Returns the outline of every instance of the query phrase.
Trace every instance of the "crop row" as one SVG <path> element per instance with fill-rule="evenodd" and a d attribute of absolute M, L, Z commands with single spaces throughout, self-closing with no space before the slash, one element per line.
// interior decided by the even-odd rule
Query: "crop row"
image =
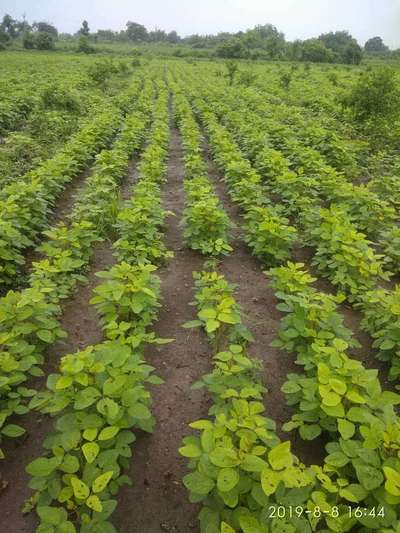
<path fill-rule="evenodd" d="M 140 165 L 140 180 L 133 190 L 133 197 L 127 201 L 120 213 L 116 227 L 119 238 L 114 244 L 115 254 L 120 263 L 97 275 L 105 281 L 95 288 L 91 302 L 99 312 L 105 337 L 104 341 L 62 358 L 58 373 L 48 376 L 48 391 L 41 394 L 40 407 L 42 412 L 56 415 L 55 430 L 45 439 L 46 456 L 35 459 L 26 469 L 33 477 L 29 485 L 36 491 L 27 508 L 35 506 L 41 522 L 38 531 L 55 530 L 73 532 L 116 531 L 108 519 L 118 504 L 115 498 L 121 485 L 131 481 L 122 471 L 128 466 L 132 452 L 130 446 L 135 441 L 134 428 L 152 432 L 154 421 L 150 410 L 151 398 L 146 388 L 147 383 L 159 384 L 161 380 L 153 374 L 153 368 L 145 363 L 143 351 L 146 344 L 165 341 L 157 338 L 149 330 L 157 315 L 160 296 L 160 280 L 154 273 L 156 267 L 150 263 L 154 255 L 150 244 L 147 256 L 144 250 L 143 227 L 138 228 L 134 210 L 136 200 L 146 215 L 149 194 L 159 194 L 159 186 L 165 178 L 166 170 L 165 162 L 168 152 L 168 94 L 164 85 L 159 83 L 159 95 L 155 105 L 154 120 L 149 141 Z M 149 220 L 149 231 L 160 226 L 160 217 L 157 213 L 153 220 Z M 33 399 L 34 407 L 40 406 Z"/>
<path fill-rule="evenodd" d="M 100 240 L 105 228 L 112 223 L 114 215 L 110 209 L 112 199 L 117 202 L 119 184 L 127 169 L 130 156 L 141 146 L 152 106 L 153 90 L 150 82 L 146 87 L 137 103 L 138 109 L 126 118 L 125 124 L 112 149 L 103 151 L 99 156 L 94 170 L 80 196 L 70 217 L 69 226 L 62 223 L 47 233 L 48 240 L 40 249 L 44 257 L 33 265 L 29 287 L 18 292 L 10 291 L 0 301 L 2 312 L 0 316 L 1 353 L 0 380 L 1 401 L 0 406 L 0 436 L 18 437 L 25 431 L 21 426 L 6 423 L 11 416 L 25 414 L 28 410 L 27 399 L 36 394 L 35 390 L 28 388 L 24 385 L 31 377 L 42 375 L 41 366 L 44 360 L 44 354 L 48 345 L 65 336 L 59 325 L 58 318 L 61 312 L 59 302 L 72 294 L 78 282 L 85 280 L 84 273 L 89 263 L 94 243 Z M 41 395 L 35 395 L 38 402 Z"/>
<path fill-rule="evenodd" d="M 272 276 L 272 286 L 280 303 L 277 308 L 284 313 L 279 332 L 279 338 L 273 345 L 297 355 L 296 363 L 302 367 L 304 373 L 290 374 L 282 389 L 295 414 L 283 427 L 288 431 L 297 429 L 302 439 L 311 440 L 324 433 L 330 441 L 326 446 L 328 454 L 324 460 L 324 474 L 328 477 L 319 479 L 327 494 L 318 501 L 321 509 L 329 511 L 334 497 L 340 513 L 335 522 L 330 525 L 333 531 L 349 531 L 357 521 L 368 530 L 380 530 L 385 527 L 395 530 L 399 522 L 398 508 L 399 498 L 400 446 L 400 422 L 395 408 L 400 402 L 400 395 L 382 390 L 379 382 L 377 370 L 365 368 L 362 363 L 348 355 L 348 350 L 358 344 L 352 337 L 352 333 L 343 323 L 343 318 L 336 309 L 342 298 L 317 291 L 312 285 L 315 279 L 311 277 L 301 264 L 289 264 L 272 270 L 268 273 Z M 351 516 L 341 499 L 353 504 L 381 510 L 379 515 Z"/>
<path fill-rule="evenodd" d="M 303 146 L 291 129 L 282 125 L 281 121 L 270 115 L 274 107 L 259 103 L 255 111 L 249 111 L 246 99 L 237 93 L 230 100 L 224 92 L 223 98 L 228 102 L 221 106 L 221 96 L 209 90 L 204 91 L 207 101 L 222 120 L 234 130 L 242 147 L 252 162 L 273 158 L 275 165 L 280 164 L 280 173 L 295 182 L 302 191 L 307 190 L 310 205 L 317 209 L 321 202 L 329 202 L 335 208 L 339 204 L 359 231 L 366 232 L 368 236 L 378 242 L 386 258 L 385 267 L 397 269 L 398 265 L 396 260 L 400 253 L 396 246 L 399 238 L 399 229 L 396 223 L 398 217 L 394 206 L 386 200 L 381 198 L 369 187 L 362 185 L 354 185 L 348 182 L 344 176 L 326 163 L 318 151 L 312 148 Z M 287 160 L 281 160 L 280 151 L 286 156 Z M 290 211 L 294 206 L 289 202 L 287 206 Z M 245 122 L 242 116 L 246 116 Z"/>
<path fill-rule="evenodd" d="M 399 374 L 400 337 L 399 290 L 378 289 L 379 280 L 388 280 L 388 273 L 384 271 L 383 257 L 375 252 L 365 235 L 356 229 L 345 209 L 334 205 L 329 208 L 322 208 L 315 204 L 308 178 L 288 171 L 288 164 L 280 153 L 267 147 L 259 151 L 254 165 L 259 175 L 243 156 L 228 130 L 217 122 L 213 114 L 202 99 L 196 98 L 195 103 L 207 128 L 213 145 L 217 150 L 214 156 L 225 174 L 225 179 L 231 188 L 231 195 L 234 201 L 241 202 L 241 198 L 232 186 L 232 182 L 241 184 L 245 180 L 248 190 L 243 198 L 266 203 L 266 190 L 262 185 L 266 180 L 269 193 L 282 199 L 282 207 L 274 206 L 275 211 L 286 212 L 298 218 L 303 237 L 303 243 L 315 245 L 316 251 L 313 261 L 320 273 L 326 277 L 352 302 L 361 310 L 365 317 L 361 325 L 376 339 L 375 344 L 379 349 L 379 357 L 391 361 L 391 376 L 396 379 Z M 265 233 L 265 247 L 276 259 L 281 260 L 279 249 L 288 256 L 293 241 L 288 240 L 287 246 L 278 246 L 271 250 L 269 245 L 275 241 L 275 236 Z M 293 235 L 290 225 L 282 224 L 277 230 L 278 236 Z M 275 263 L 265 254 L 266 267 Z M 370 297 L 374 298 L 375 305 L 379 302 L 379 309 L 370 305 Z M 250 137 L 246 137 L 243 141 L 254 148 Z"/>
<path fill-rule="evenodd" d="M 312 332 L 317 338 L 320 333 L 322 344 L 326 334 L 331 339 L 335 340 L 334 348 L 342 354 L 342 361 L 336 360 L 340 368 L 344 365 L 345 369 L 342 373 L 344 377 L 354 377 L 355 384 L 358 385 L 357 378 L 370 394 L 368 397 L 362 396 L 356 386 L 349 387 L 349 397 L 345 400 L 356 404 L 367 405 L 366 410 L 359 415 L 361 417 L 365 415 L 365 419 L 355 420 L 363 427 L 354 429 L 354 434 L 358 431 L 357 436 L 362 438 L 361 443 L 356 441 L 355 446 L 356 447 L 361 445 L 363 449 L 371 450 L 364 427 L 365 421 L 369 422 L 372 428 L 374 421 L 378 425 L 375 427 L 381 430 L 379 442 L 374 449 L 378 448 L 377 455 L 370 459 L 362 461 L 358 455 L 354 456 L 352 464 L 353 472 L 348 466 L 346 470 L 350 470 L 347 480 L 344 476 L 342 472 L 337 472 L 334 467 L 340 467 L 330 462 L 334 461 L 336 456 L 329 457 L 338 451 L 334 444 L 328 445 L 328 457 L 327 457 L 322 478 L 328 473 L 332 474 L 334 471 L 337 476 L 342 475 L 339 480 L 339 484 L 335 487 L 330 475 L 325 484 L 326 495 L 318 500 L 319 506 L 325 507 L 325 512 L 330 512 L 334 506 L 337 513 L 329 527 L 336 531 L 340 531 L 347 530 L 354 525 L 356 517 L 349 516 L 348 510 L 345 504 L 340 500 L 343 498 L 349 502 L 358 503 L 361 501 L 371 501 L 371 492 L 376 499 L 374 505 L 383 504 L 388 507 L 386 518 L 381 516 L 381 521 L 375 521 L 379 526 L 388 526 L 397 523 L 395 511 L 390 506 L 395 504 L 396 488 L 393 484 L 399 469 L 399 464 L 395 452 L 397 445 L 397 432 L 398 420 L 392 407 L 398 403 L 398 396 L 387 392 L 382 394 L 377 377 L 377 371 L 368 371 L 359 363 L 349 358 L 344 352 L 349 347 L 345 340 L 349 341 L 350 332 L 341 325 L 340 315 L 338 315 L 335 309 L 335 298 L 317 292 L 312 288 L 308 292 L 304 290 L 305 294 L 296 294 L 294 300 L 303 298 L 305 301 L 303 309 L 298 302 L 299 307 L 298 316 L 290 317 L 304 333 L 306 340 L 310 337 L 310 345 L 314 347 Z M 310 397 L 311 392 L 318 393 L 318 386 L 312 385 L 312 379 L 310 387 L 311 391 L 305 387 L 304 397 L 300 397 L 299 402 L 301 405 L 301 412 L 305 411 L 304 415 L 310 424 L 305 424 L 305 429 L 300 421 L 298 425 L 302 427 L 301 434 L 303 437 L 310 438 L 316 437 L 320 432 L 322 426 L 324 429 L 338 432 L 338 427 L 332 427 L 332 421 L 327 421 L 327 417 L 320 416 L 322 423 L 315 413 L 316 409 L 320 413 L 324 413 L 325 405 L 321 396 L 317 399 Z M 246 160 L 240 160 L 240 155 L 235 147 L 234 143 L 229 144 L 229 136 L 223 127 L 214 122 L 209 114 L 209 120 L 205 119 L 206 128 L 210 135 L 211 143 L 216 155 L 216 160 L 228 163 L 233 161 L 236 162 L 235 169 L 239 167 L 238 161 L 241 163 L 241 179 L 245 175 L 246 165 Z M 302 320 L 307 310 L 307 304 L 310 305 L 312 316 L 316 321 L 320 315 L 323 325 L 325 318 L 328 325 L 332 328 L 338 328 L 328 332 L 323 331 L 320 324 L 321 334 L 314 324 L 309 326 L 302 324 Z M 331 418 L 343 418 L 339 425 L 348 440 L 354 435 L 348 430 L 353 427 L 347 422 L 351 422 L 346 417 L 344 411 L 335 413 L 333 408 Z M 331 401 L 338 399 L 337 406 L 341 399 L 335 389 L 331 388 L 328 379 L 327 386 L 323 390 Z M 375 484 L 369 485 L 364 472 L 370 468 L 374 464 L 377 472 L 371 471 L 369 475 L 376 474 Z M 288 275 L 282 284 L 281 292 L 286 286 L 288 291 L 294 282 Z M 201 106 L 201 102 L 196 100 L 197 108 L 202 110 L 200 112 L 202 119 L 207 112 L 205 105 Z M 288 336 L 291 342 L 293 337 L 302 336 L 294 330 L 287 327 L 290 330 Z M 343 396 L 347 391 L 347 385 L 345 391 L 338 378 L 336 382 L 332 382 L 341 390 Z M 225 172 L 225 178 L 229 186 L 229 172 L 230 168 L 226 165 L 222 164 Z M 375 517 L 369 516 L 364 519 L 365 524 L 370 525 L 374 521 Z M 315 301 L 309 303 L 307 299 L 309 292 L 313 296 L 316 292 Z M 287 389 L 295 388 L 296 382 L 286 385 Z M 251 173 L 251 167 L 246 167 L 249 171 L 248 175 L 254 178 L 254 173 Z M 383 436 L 388 432 L 392 435 L 392 440 Z M 290 351 L 295 350 L 295 346 L 287 344 Z M 350 415 L 355 417 L 357 412 L 353 410 Z M 308 410 L 311 414 L 307 410 L 306 404 L 309 400 L 310 406 Z M 374 434 L 374 429 L 369 428 L 370 434 Z M 310 370 L 311 376 L 313 369 L 315 375 L 315 367 Z M 390 433 L 389 428 L 394 430 L 394 434 Z M 387 453 L 386 444 L 391 451 Z M 382 421 L 387 425 L 379 426 Z M 342 466 L 348 465 L 348 459 Z M 279 261 L 278 256 L 275 254 L 275 259 Z M 335 393 L 330 397 L 329 392 Z M 258 231 L 262 233 L 260 225 Z M 298 381 L 303 378 L 297 376 Z M 335 496 L 332 502 L 332 494 Z M 333 359 L 333 366 L 335 363 L 335 359 Z M 304 274 L 302 279 L 307 277 Z M 339 435 L 345 440 L 342 434 Z M 340 344 L 342 340 L 345 344 Z M 303 381 L 307 384 L 307 379 Z M 333 380 L 337 379 L 334 375 Z M 343 379 L 344 384 L 347 380 Z M 348 454 L 354 453 L 354 447 L 353 451 Z M 379 456 L 379 462 L 376 461 Z M 235 161 L 235 153 L 237 156 Z M 338 372 L 340 376 L 340 369 Z M 327 425 L 326 429 L 324 423 Z"/>
<path fill-rule="evenodd" d="M 260 379 L 261 363 L 249 355 L 247 345 L 252 338 L 250 332 L 242 325 L 241 310 L 233 296 L 234 287 L 215 271 L 205 271 L 195 274 L 197 320 L 186 323 L 185 327 L 203 327 L 214 348 L 213 370 L 193 386 L 197 388 L 206 388 L 213 402 L 209 412 L 209 418 L 195 421 L 189 425 L 197 434 L 185 438 L 179 454 L 189 459 L 188 467 L 193 471 L 185 476 L 183 481 L 190 494 L 190 501 L 203 503 L 199 516 L 202 533 L 232 533 L 236 531 L 263 533 L 270 531 L 311 531 L 306 513 L 293 516 L 289 523 L 276 514 L 277 508 L 283 505 L 307 506 L 307 501 L 315 482 L 314 468 L 307 468 L 290 452 L 290 441 L 280 442 L 275 432 L 275 423 L 264 416 L 263 396 L 266 390 Z M 310 500 L 310 512 L 314 506 Z"/>
<path fill-rule="evenodd" d="M 184 162 L 186 176 L 184 182 L 187 204 L 183 214 L 184 238 L 191 248 L 207 255 L 216 256 L 229 253 L 232 249 L 229 243 L 229 231 L 233 226 L 222 206 L 207 175 L 207 166 L 202 156 L 201 134 L 186 98 L 175 86 L 174 99 L 175 118 L 181 134 L 184 151 Z"/>
<path fill-rule="evenodd" d="M 15 276 L 25 261 L 23 251 L 34 244 L 40 232 L 45 226 L 50 211 L 57 197 L 71 179 L 91 162 L 95 154 L 109 142 L 114 134 L 121 126 L 123 119 L 123 113 L 117 104 L 99 115 L 90 123 L 85 126 L 52 158 L 46 161 L 34 170 L 29 172 L 17 182 L 4 187 L 0 192 L 0 286 L 6 286 L 12 284 L 15 280 Z M 128 98 L 131 110 L 142 85 L 136 79 L 125 95 L 114 101 L 124 107 Z"/>

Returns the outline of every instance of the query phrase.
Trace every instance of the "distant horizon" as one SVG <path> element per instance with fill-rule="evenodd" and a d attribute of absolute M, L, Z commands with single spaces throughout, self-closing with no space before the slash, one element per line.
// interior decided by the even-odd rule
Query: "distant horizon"
<path fill-rule="evenodd" d="M 83 20 L 87 20 L 91 31 L 110 29 L 114 31 L 124 30 L 128 20 L 142 24 L 150 31 L 157 28 L 169 32 L 175 30 L 183 38 L 194 34 L 213 35 L 224 32 L 235 33 L 248 30 L 255 26 L 270 23 L 283 33 L 288 41 L 309 39 L 324 33 L 339 31 L 347 31 L 356 38 L 362 47 L 370 37 L 380 36 L 386 45 L 393 49 L 400 48 L 400 0 L 394 0 L 301 0 L 282 0 L 265 5 L 265 0 L 204 0 L 200 10 L 194 0 L 174 0 L 167 2 L 156 0 L 148 0 L 145 5 L 127 0 L 114 0 L 112 7 L 106 0 L 89 0 L 85 2 L 59 0 L 56 5 L 50 0 L 39 0 L 33 4 L 28 0 L 3 0 L 0 10 L 0 18 L 7 14 L 20 21 L 25 13 L 28 22 L 45 21 L 53 24 L 62 33 L 77 33 Z"/>

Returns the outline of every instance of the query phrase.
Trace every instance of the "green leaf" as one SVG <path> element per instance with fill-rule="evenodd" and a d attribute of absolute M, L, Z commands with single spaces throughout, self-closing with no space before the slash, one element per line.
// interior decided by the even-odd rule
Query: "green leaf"
<path fill-rule="evenodd" d="M 274 494 L 277 488 L 280 481 L 280 477 L 278 473 L 266 467 L 261 473 L 261 485 L 264 492 L 267 496 Z"/>
<path fill-rule="evenodd" d="M 346 465 L 349 461 L 350 460 L 344 453 L 340 452 L 335 452 L 330 454 L 325 458 L 325 462 L 330 465 L 340 468 Z"/>
<path fill-rule="evenodd" d="M 90 493 L 89 487 L 81 480 L 76 477 L 72 477 L 70 481 L 73 489 L 74 494 L 77 500 L 86 500 L 88 497 Z"/>
<path fill-rule="evenodd" d="M 20 436 L 24 434 L 26 430 L 20 426 L 13 424 L 8 424 L 1 430 L 1 434 L 11 438 L 15 438 Z"/>
<path fill-rule="evenodd" d="M 106 487 L 111 479 L 113 475 L 113 471 L 108 471 L 103 474 L 97 477 L 93 482 L 92 487 L 92 491 L 95 493 L 99 493 L 103 491 Z"/>
<path fill-rule="evenodd" d="M 187 322 L 182 325 L 183 328 L 188 329 L 196 327 L 198 327 L 202 326 L 202 321 L 198 320 L 193 320 Z"/>
<path fill-rule="evenodd" d="M 89 429 L 85 429 L 83 433 L 83 438 L 86 440 L 91 441 L 95 440 L 96 437 L 98 433 L 98 429 L 96 428 L 87 428 Z"/>
<path fill-rule="evenodd" d="M 220 326 L 220 322 L 216 320 L 212 319 L 208 319 L 206 322 L 205 328 L 207 333 L 211 333 L 215 331 Z"/>
<path fill-rule="evenodd" d="M 203 495 L 207 494 L 214 488 L 215 484 L 214 480 L 204 475 L 199 472 L 195 472 L 188 474 L 183 478 L 183 482 L 186 488 L 190 491 L 196 494 Z"/>
<path fill-rule="evenodd" d="M 223 468 L 233 467 L 238 465 L 240 462 L 235 451 L 233 449 L 221 447 L 216 447 L 209 455 L 210 461 L 216 466 Z"/>
<path fill-rule="evenodd" d="M 108 440 L 112 438 L 118 433 L 120 428 L 115 426 L 108 426 L 101 430 L 100 435 L 99 433 L 98 440 L 101 441 Z"/>
<path fill-rule="evenodd" d="M 63 472 L 71 474 L 75 473 L 79 470 L 80 466 L 78 459 L 74 456 L 69 454 L 65 454 L 63 458 L 63 461 L 59 467 Z"/>
<path fill-rule="evenodd" d="M 46 343 L 51 343 L 53 340 L 53 334 L 48 330 L 38 330 L 36 333 L 37 337 Z"/>
<path fill-rule="evenodd" d="M 390 494 L 394 496 L 400 496 L 400 472 L 399 472 L 388 466 L 384 466 L 383 468 L 386 479 L 385 486 L 386 491 Z"/>
<path fill-rule="evenodd" d="M 49 506 L 37 506 L 37 512 L 42 522 L 53 526 L 57 526 L 67 519 L 67 512 L 62 508 L 53 507 Z"/>
<path fill-rule="evenodd" d="M 56 388 L 57 390 L 61 390 L 69 387 L 73 382 L 73 378 L 70 376 L 61 376 L 58 380 L 56 384 Z"/>
<path fill-rule="evenodd" d="M 274 470 L 280 470 L 292 465 L 293 459 L 290 449 L 290 440 L 285 442 L 281 443 L 274 447 L 268 454 L 268 459 L 271 465 Z"/>
<path fill-rule="evenodd" d="M 228 524 L 226 522 L 222 521 L 220 527 L 220 533 L 236 533 L 235 529 Z"/>
<path fill-rule="evenodd" d="M 250 454 L 246 454 L 246 455 L 240 466 L 244 470 L 250 472 L 261 472 L 264 468 L 268 467 L 268 463 L 259 457 L 255 455 Z"/>
<path fill-rule="evenodd" d="M 321 427 L 317 424 L 308 424 L 300 427 L 299 431 L 300 435 L 303 440 L 312 440 L 319 436 L 321 433 Z"/>
<path fill-rule="evenodd" d="M 185 457 L 192 458 L 197 458 L 201 456 L 202 452 L 200 448 L 193 444 L 189 444 L 180 448 L 178 450 L 181 455 Z"/>
<path fill-rule="evenodd" d="M 355 431 L 355 425 L 351 422 L 345 419 L 338 419 L 338 429 L 343 439 L 347 440 L 351 438 L 354 435 Z"/>
<path fill-rule="evenodd" d="M 236 469 L 230 468 L 223 468 L 218 472 L 217 483 L 218 490 L 222 492 L 226 492 L 232 490 L 236 486 L 239 481 L 240 477 Z"/>
<path fill-rule="evenodd" d="M 241 515 L 239 519 L 240 527 L 242 528 L 243 532 L 244 533 L 264 533 L 265 530 L 262 527 L 256 518 L 250 515 Z"/>
<path fill-rule="evenodd" d="M 366 464 L 362 464 L 355 467 L 358 479 L 365 489 L 369 492 L 379 487 L 384 482 L 384 477 L 381 471 L 374 467 Z"/>
<path fill-rule="evenodd" d="M 58 466 L 61 462 L 56 458 L 49 458 L 51 459 L 43 458 L 38 458 L 33 461 L 27 465 L 26 470 L 29 475 L 36 477 L 45 477 L 51 474 Z"/>
<path fill-rule="evenodd" d="M 189 426 L 190 427 L 194 429 L 204 430 L 207 429 L 212 429 L 213 427 L 213 425 L 211 421 L 207 420 L 197 420 L 197 421 L 190 423 Z"/>
<path fill-rule="evenodd" d="M 92 463 L 96 458 L 100 450 L 100 448 L 98 444 L 94 442 L 87 442 L 89 443 L 85 443 L 82 447 L 82 451 L 88 463 Z"/>
<path fill-rule="evenodd" d="M 206 321 L 209 319 L 214 319 L 218 316 L 217 315 L 216 311 L 212 308 L 205 308 L 200 311 L 199 310 L 198 317 L 202 320 Z"/>
<path fill-rule="evenodd" d="M 87 498 L 87 499 L 85 503 L 91 509 L 97 512 L 102 512 L 103 508 L 102 504 L 100 500 L 97 495 L 92 495 Z"/>
<path fill-rule="evenodd" d="M 351 502 L 358 503 L 365 499 L 369 495 L 365 488 L 358 484 L 350 484 L 344 488 L 339 491 L 339 495 L 344 498 Z"/>
<path fill-rule="evenodd" d="M 341 396 L 336 393 L 331 391 L 323 395 L 322 396 L 322 403 L 328 406 L 333 407 L 337 405 L 341 402 Z"/>
<path fill-rule="evenodd" d="M 366 399 L 357 392 L 353 390 L 348 392 L 347 392 L 346 396 L 349 400 L 353 402 L 353 403 L 364 404 L 366 403 Z"/>

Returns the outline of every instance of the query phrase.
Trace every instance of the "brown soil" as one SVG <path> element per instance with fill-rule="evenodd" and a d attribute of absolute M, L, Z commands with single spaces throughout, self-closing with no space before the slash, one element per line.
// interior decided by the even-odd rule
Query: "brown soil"
<path fill-rule="evenodd" d="M 164 206 L 176 214 L 168 219 L 166 231 L 166 243 L 176 256 L 158 272 L 162 282 L 162 307 L 154 329 L 158 337 L 175 338 L 173 343 L 148 348 L 145 359 L 156 368 L 156 372 L 166 383 L 151 388 L 156 425 L 153 434 L 140 434 L 133 448 L 133 456 L 129 473 L 134 483 L 132 487 L 125 486 L 118 495 L 119 504 L 113 516 L 113 521 L 118 531 L 130 533 L 158 533 L 164 531 L 179 533 L 198 530 L 196 515 L 200 509 L 188 501 L 187 492 L 182 482 L 183 476 L 188 473 L 187 460 L 179 456 L 178 451 L 183 437 L 190 433 L 189 422 L 206 417 L 208 410 L 208 401 L 204 391 L 192 391 L 190 386 L 211 368 L 210 350 L 204 334 L 197 329 L 183 329 L 181 324 L 195 317 L 195 308 L 189 305 L 193 298 L 193 288 L 192 272 L 201 269 L 203 260 L 199 255 L 183 247 L 183 239 L 180 221 L 185 202 L 182 181 L 184 171 L 181 160 L 183 153 L 179 135 L 176 129 L 172 127 L 168 171 L 168 181 L 164 190 Z"/>
<path fill-rule="evenodd" d="M 22 417 L 18 417 L 14 422 L 22 425 L 27 431 L 25 435 L 19 439 L 10 439 L 5 442 L 4 448 L 6 459 L 0 462 L 0 507 L 2 511 L 0 515 L 0 532 L 6 531 L 12 523 L 12 532 L 18 533 L 33 532 L 36 525 L 36 518 L 34 513 L 23 515 L 21 511 L 24 501 L 32 495 L 32 491 L 28 487 L 30 477 L 25 472 L 26 465 L 42 453 L 42 443 L 47 434 L 51 431 L 53 423 L 51 418 L 36 412 L 32 412 Z M 93 289 L 101 282 L 101 278 L 96 277 L 95 273 L 108 268 L 115 263 L 109 242 L 103 242 L 96 246 L 93 254 L 87 284 L 79 286 L 75 295 L 63 305 L 63 314 L 60 320 L 61 326 L 68 334 L 67 339 L 52 346 L 48 351 L 45 364 L 43 368 L 46 376 L 50 373 L 57 371 L 60 358 L 66 354 L 72 353 L 86 346 L 100 342 L 103 336 L 95 308 L 89 304 Z M 129 190 L 137 176 L 132 162 L 128 174 L 121 188 L 121 197 L 129 196 Z M 39 389 L 45 386 L 45 377 L 27 385 Z M 1 480 L 7 485 L 1 491 Z"/>

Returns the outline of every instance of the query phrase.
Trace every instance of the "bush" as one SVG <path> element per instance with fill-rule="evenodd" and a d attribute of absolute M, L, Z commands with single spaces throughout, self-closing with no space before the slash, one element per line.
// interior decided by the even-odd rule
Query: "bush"
<path fill-rule="evenodd" d="M 91 54 L 96 53 L 96 49 L 92 46 L 91 46 L 88 38 L 84 36 L 83 36 L 79 38 L 78 43 L 78 52 L 84 53 L 87 54 Z"/>
<path fill-rule="evenodd" d="M 55 83 L 52 83 L 45 86 L 41 91 L 40 95 L 44 108 L 47 109 L 62 111 L 64 110 L 73 113 L 78 113 L 81 108 L 78 96 L 69 89 Z"/>
<path fill-rule="evenodd" d="M 232 38 L 219 45 L 216 50 L 216 56 L 224 58 L 247 58 L 249 54 L 247 49 L 241 40 L 237 38 Z"/>
<path fill-rule="evenodd" d="M 384 67 L 367 73 L 360 77 L 356 84 L 346 96 L 342 100 L 343 106 L 348 109 L 358 123 L 366 124 L 373 121 L 376 126 L 379 122 L 386 121 L 391 121 L 400 116 L 400 91 L 395 71 L 387 67 Z"/>
<path fill-rule="evenodd" d="M 39 50 L 53 50 L 55 47 L 55 45 L 53 37 L 50 33 L 44 32 L 38 32 L 38 33 L 35 40 L 36 42 L 36 48 Z"/>
<path fill-rule="evenodd" d="M 26 49 L 34 49 L 36 44 L 35 37 L 34 33 L 28 32 L 24 34 L 23 39 L 23 47 Z"/>

